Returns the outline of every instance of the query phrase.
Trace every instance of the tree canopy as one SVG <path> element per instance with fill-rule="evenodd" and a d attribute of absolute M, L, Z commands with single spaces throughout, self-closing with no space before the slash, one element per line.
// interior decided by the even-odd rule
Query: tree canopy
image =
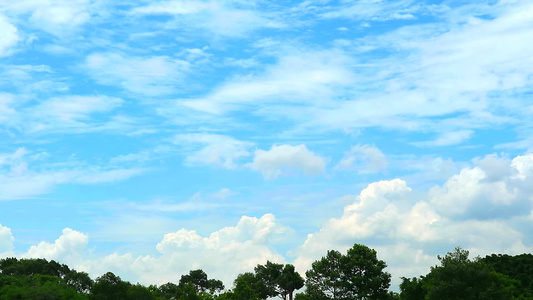
<path fill-rule="evenodd" d="M 360 244 L 355 244 L 345 255 L 333 250 L 327 252 L 327 255 L 321 259 L 314 262 L 310 270 L 306 272 L 307 279 L 305 297 L 310 299 L 386 299 L 391 278 L 390 274 L 384 271 L 386 264 L 384 261 L 378 259 L 376 251 Z"/>
<path fill-rule="evenodd" d="M 222 281 L 211 278 L 201 269 L 192 270 L 182 276 L 177 283 L 168 282 L 159 286 L 153 285 L 147 286 L 122 280 L 118 275 L 108 272 L 92 280 L 87 273 L 74 270 L 53 260 L 5 258 L 0 260 L 0 299 L 85 300 L 119 300 L 123 299 L 146 300 L 264 300 L 276 298 L 287 300 L 326 300 L 334 299 L 351 300 L 361 299 L 370 300 L 468 300 L 472 299 L 503 300 L 533 300 L 533 254 L 525 254 L 514 256 L 496 254 L 480 258 L 469 258 L 469 252 L 459 247 L 443 256 L 438 256 L 440 264 L 430 268 L 429 273 L 420 277 L 408 278 L 402 277 L 399 294 L 388 290 L 391 279 L 390 273 L 385 272 L 386 263 L 378 259 L 376 251 L 364 245 L 356 244 L 344 254 L 334 250 L 327 251 L 326 255 L 313 263 L 307 272 L 305 281 L 292 264 L 281 264 L 268 261 L 264 264 L 258 264 L 253 271 L 239 274 L 233 283 L 232 289 L 225 290 Z M 295 295 L 296 291 L 303 287 L 305 282 L 305 290 Z"/>

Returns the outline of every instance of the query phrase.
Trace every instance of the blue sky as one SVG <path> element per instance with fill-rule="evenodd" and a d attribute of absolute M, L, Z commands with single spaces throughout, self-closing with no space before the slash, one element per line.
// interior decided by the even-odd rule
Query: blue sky
<path fill-rule="evenodd" d="M 41 257 L 58 260 L 96 276 L 111 270 L 126 279 L 146 284 L 176 281 L 190 269 L 199 268 L 229 284 L 236 275 L 268 260 L 294 264 L 302 273 L 329 249 L 345 250 L 356 242 L 375 248 L 398 284 L 399 277 L 426 274 L 438 256 L 460 245 L 476 255 L 533 252 L 533 118 L 533 3 L 524 0 L 478 1 L 351 0 L 267 1 L 196 0 L 182 1 L 36 0 L 0 1 L 0 256 Z"/>

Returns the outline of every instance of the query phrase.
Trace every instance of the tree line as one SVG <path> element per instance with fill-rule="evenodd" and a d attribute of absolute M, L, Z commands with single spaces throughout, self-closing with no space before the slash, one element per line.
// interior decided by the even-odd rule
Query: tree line
<path fill-rule="evenodd" d="M 239 274 L 228 290 L 220 280 L 211 278 L 201 269 L 193 270 L 182 276 L 177 283 L 168 282 L 159 286 L 135 284 L 123 280 L 112 272 L 108 272 L 93 280 L 86 272 L 79 272 L 53 260 L 5 258 L 0 260 L 0 299 L 31 299 L 52 300 L 59 299 L 118 300 L 261 300 L 278 298 L 284 300 L 438 300 L 468 300 L 472 299 L 503 300 L 533 300 L 533 254 L 525 254 L 514 256 L 495 254 L 483 258 L 477 257 L 470 260 L 468 251 L 458 248 L 442 257 L 438 256 L 440 265 L 432 266 L 428 274 L 419 277 L 409 278 L 402 277 L 399 293 L 389 290 L 392 275 L 385 271 L 386 263 L 378 259 L 376 251 L 364 245 L 356 244 L 344 254 L 338 251 L 331 250 L 322 258 L 314 262 L 303 278 L 291 264 L 280 264 L 268 261 L 264 264 L 259 264 L 252 271 Z"/>

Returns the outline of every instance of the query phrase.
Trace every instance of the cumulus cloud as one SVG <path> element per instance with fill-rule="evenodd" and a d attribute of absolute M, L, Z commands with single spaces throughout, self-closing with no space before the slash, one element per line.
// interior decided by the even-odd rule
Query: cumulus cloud
<path fill-rule="evenodd" d="M 189 63 L 182 60 L 166 56 L 140 57 L 111 52 L 104 53 L 96 53 L 89 55 L 86 59 L 84 66 L 92 77 L 100 84 L 115 86 L 134 93 L 152 96 L 172 94 L 181 84 L 185 74 L 189 69 Z"/>
<path fill-rule="evenodd" d="M 249 165 L 251 169 L 262 173 L 265 178 L 270 179 L 274 179 L 282 175 L 292 171 L 300 171 L 307 175 L 316 175 L 324 172 L 326 164 L 326 160 L 322 157 L 307 149 L 306 145 L 302 144 L 297 146 L 285 145 L 273 145 L 270 150 L 263 150 L 259 149 L 255 151 L 253 162 Z"/>
<path fill-rule="evenodd" d="M 500 158 L 494 155 L 489 155 L 484 158 L 474 160 L 478 165 L 471 168 L 464 168 L 460 173 L 449 178 L 443 186 L 435 186 L 429 191 L 430 201 L 432 205 L 439 213 L 448 217 L 462 218 L 466 217 L 479 219 L 494 218 L 504 218 L 515 215 L 527 214 L 532 205 L 529 194 L 532 189 L 527 187 L 523 181 L 533 178 L 531 170 L 533 155 L 529 154 L 522 156 L 518 156 L 511 160 L 505 157 Z"/>
<path fill-rule="evenodd" d="M 238 140 L 228 136 L 215 134 L 198 133 L 196 134 L 183 134 L 175 136 L 173 142 L 178 145 L 183 145 L 188 152 L 186 159 L 186 163 L 193 165 L 200 164 L 212 165 L 228 169 L 233 169 L 237 168 L 237 161 L 244 157 L 250 156 L 250 152 L 247 149 L 251 147 L 253 143 Z"/>
<path fill-rule="evenodd" d="M 388 161 L 384 155 L 379 148 L 373 146 L 367 145 L 357 145 L 352 147 L 350 151 L 348 151 L 342 159 L 336 166 L 337 169 L 344 170 L 357 170 L 359 174 L 373 173 L 377 173 L 386 170 L 388 165 Z"/>
<path fill-rule="evenodd" d="M 458 245 L 471 250 L 474 255 L 486 255 L 492 253 L 506 253 L 515 254 L 533 251 L 533 245 L 529 244 L 527 234 L 515 222 L 531 222 L 533 189 L 523 182 L 533 179 L 531 171 L 533 155 L 516 156 L 513 160 L 492 155 L 474 161 L 480 165 L 465 168 L 441 185 L 434 186 L 427 194 L 413 193 L 410 187 L 401 179 L 371 183 L 356 196 L 347 196 L 352 202 L 345 207 L 342 217 L 331 219 L 323 225 L 319 231 L 309 234 L 304 244 L 293 253 L 298 256 L 295 263 L 301 271 L 306 270 L 312 261 L 320 257 L 329 249 L 344 250 L 359 242 L 375 248 L 389 264 L 393 277 L 404 276 L 415 276 L 426 273 L 430 265 L 435 262 L 435 256 L 446 252 Z M 398 251 L 405 257 L 398 256 Z"/>
<path fill-rule="evenodd" d="M 38 244 L 30 247 L 28 251 L 24 255 L 24 257 L 33 258 L 43 258 L 69 262 L 77 262 L 80 258 L 88 243 L 88 235 L 82 233 L 78 231 L 66 228 L 62 230 L 62 235 L 53 243 L 41 242 Z"/>
<path fill-rule="evenodd" d="M 332 249 L 344 251 L 356 243 L 364 244 L 377 250 L 379 257 L 387 262 L 395 284 L 399 283 L 399 276 L 416 276 L 427 273 L 430 266 L 437 262 L 436 255 L 445 253 L 458 245 L 470 250 L 473 255 L 485 255 L 493 253 L 504 253 L 515 254 L 533 251 L 533 246 L 528 240 L 528 229 L 533 224 L 532 197 L 533 189 L 529 184 L 533 177 L 533 153 L 511 158 L 492 155 L 474 160 L 475 166 L 465 168 L 441 185 L 437 185 L 428 192 L 414 190 L 402 179 L 387 180 L 371 183 L 358 194 L 345 196 L 342 202 L 347 203 L 341 216 L 329 219 L 315 232 L 309 234 L 305 242 L 289 254 L 296 258 L 293 262 L 300 272 L 305 272 L 314 261 Z M 110 270 L 128 279 L 148 284 L 179 280 L 179 276 L 193 269 L 202 268 L 211 276 L 222 279 L 229 286 L 237 274 L 253 270 L 254 266 L 268 260 L 286 263 L 285 258 L 275 250 L 275 243 L 289 231 L 271 214 L 266 214 L 259 218 L 243 216 L 236 225 L 223 228 L 206 235 L 185 228 L 165 234 L 162 239 L 155 247 L 159 255 L 135 255 L 131 253 L 115 253 L 102 257 L 80 254 L 87 253 L 87 235 L 65 228 L 61 237 L 53 243 L 43 242 L 30 248 L 24 257 L 42 257 L 65 260 L 73 265 L 82 267 L 95 277 Z M 0 249 L 11 249 L 13 239 L 10 230 L 0 226 Z M 507 210 L 505 219 L 497 214 L 487 214 L 481 217 L 476 212 L 495 210 L 504 211 L 506 207 L 515 207 Z M 491 192 L 498 197 L 491 197 L 487 192 Z"/>
<path fill-rule="evenodd" d="M 244 216 L 239 220 L 236 226 L 225 227 L 206 236 L 202 236 L 193 230 L 181 229 L 175 232 L 166 234 L 156 247 L 160 255 L 156 256 L 147 255 L 141 256 L 135 256 L 130 253 L 122 254 L 116 253 L 101 257 L 94 256 L 88 248 L 88 235 L 68 228 L 64 229 L 62 234 L 54 243 L 42 242 L 37 245 L 31 246 L 28 251 L 20 256 L 35 258 L 39 257 L 57 260 L 78 268 L 87 271 L 94 277 L 98 276 L 110 270 L 129 280 L 139 281 L 145 284 L 162 284 L 170 281 L 175 282 L 179 281 L 181 275 L 193 269 L 201 268 L 211 276 L 223 280 L 229 288 L 234 278 L 240 273 L 251 271 L 258 264 L 263 264 L 268 260 L 278 262 L 285 262 L 284 258 L 271 247 L 271 239 L 285 234 L 286 228 L 281 225 L 272 214 L 266 214 L 259 218 Z M 3 239 L 4 227 L 0 227 L 0 243 Z M 10 238 L 10 231 L 6 232 Z"/>
<path fill-rule="evenodd" d="M 13 246 L 14 238 L 11 232 L 11 229 L 0 224 L 0 256 L 3 256 L 8 254 L 13 250 Z"/>

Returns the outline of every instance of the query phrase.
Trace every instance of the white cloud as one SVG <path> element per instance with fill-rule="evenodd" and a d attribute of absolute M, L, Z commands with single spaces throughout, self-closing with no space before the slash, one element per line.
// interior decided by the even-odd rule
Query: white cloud
<path fill-rule="evenodd" d="M 230 197 L 236 195 L 237 193 L 227 188 L 222 188 L 222 189 L 212 194 L 213 197 L 223 200 L 225 200 Z"/>
<path fill-rule="evenodd" d="M 118 53 L 96 53 L 88 56 L 85 62 L 85 66 L 93 78 L 99 83 L 105 85 L 109 85 L 124 89 L 130 92 L 152 96 L 172 94 L 181 85 L 185 75 L 189 70 L 189 63 L 182 60 L 166 56 L 141 57 L 129 56 Z"/>
<path fill-rule="evenodd" d="M 184 274 L 192 269 L 201 268 L 212 277 L 222 279 L 226 285 L 231 286 L 232 280 L 240 273 L 252 270 L 258 264 L 264 263 L 268 260 L 279 262 L 284 262 L 283 257 L 272 249 L 269 241 L 272 237 L 284 234 L 285 230 L 270 213 L 258 218 L 243 216 L 235 227 L 226 227 L 212 233 L 206 237 L 199 235 L 196 231 L 183 229 L 175 232 L 166 234 L 156 248 L 161 253 L 161 257 L 155 258 L 142 257 L 148 261 L 142 264 L 137 257 L 134 264 L 125 266 L 133 273 L 138 276 L 141 282 L 155 282 L 162 283 L 173 280 L 175 282 L 179 280 L 180 274 Z"/>
<path fill-rule="evenodd" d="M 319 15 L 324 18 L 347 18 L 359 20 L 366 20 L 381 21 L 403 19 L 414 19 L 413 13 L 418 12 L 423 6 L 419 4 L 415 4 L 413 0 L 386 1 L 362 0 L 360 1 L 347 1 L 344 5 L 328 7 L 331 11 L 325 12 Z"/>
<path fill-rule="evenodd" d="M 161 253 L 157 256 L 146 255 L 136 257 L 130 253 L 121 254 L 115 253 L 102 257 L 95 257 L 88 248 L 88 235 L 68 228 L 63 230 L 63 234 L 53 243 L 42 242 L 30 248 L 22 257 L 40 257 L 58 260 L 78 269 L 88 271 L 91 276 L 96 277 L 108 271 L 114 272 L 127 280 L 138 281 L 144 284 L 162 284 L 168 282 L 178 282 L 182 274 L 186 274 L 190 270 L 200 268 L 207 272 L 210 277 L 223 280 L 226 285 L 230 287 L 234 278 L 240 273 L 251 271 L 258 264 L 264 264 L 267 260 L 284 263 L 285 259 L 271 248 L 270 239 L 282 235 L 286 232 L 286 228 L 280 225 L 272 214 L 266 214 L 259 218 L 243 216 L 239 221 L 236 226 L 223 228 L 205 237 L 192 230 L 182 229 L 165 235 L 155 248 Z"/>
<path fill-rule="evenodd" d="M 474 132 L 471 130 L 461 130 L 459 131 L 454 131 L 442 133 L 438 138 L 432 141 L 422 142 L 416 142 L 412 144 L 420 146 L 449 146 L 459 144 L 469 139 Z"/>
<path fill-rule="evenodd" d="M 367 127 L 375 126 L 396 129 L 401 128 L 413 131 L 434 132 L 456 132 L 444 135 L 434 142 L 443 145 L 456 144 L 470 137 L 469 130 L 521 121 L 527 119 L 525 111 L 521 108 L 527 105 L 527 100 L 513 93 L 518 89 L 531 90 L 533 62 L 529 54 L 533 51 L 533 6 L 528 1 L 521 1 L 511 5 L 495 5 L 489 14 L 494 16 L 490 19 L 479 19 L 470 14 L 458 23 L 448 23 L 444 26 L 424 25 L 407 26 L 380 36 L 381 41 L 375 44 L 373 36 L 358 40 L 345 49 L 359 56 L 373 56 L 375 50 L 394 49 L 391 54 L 375 61 L 375 65 L 356 66 L 352 71 L 358 75 L 366 75 L 366 80 L 358 81 L 354 89 L 365 94 L 339 94 L 338 98 L 349 99 L 330 107 L 316 107 L 309 112 L 313 114 L 309 126 L 336 128 Z M 513 102 L 502 101 L 508 94 L 513 96 Z"/>
<path fill-rule="evenodd" d="M 25 115 L 29 118 L 26 125 L 30 131 L 57 130 L 76 130 L 80 129 L 91 130 L 96 129 L 94 124 L 90 124 L 92 115 L 106 113 L 122 105 L 125 102 L 119 98 L 103 96 L 84 96 L 70 95 L 72 96 L 56 97 L 42 101 L 40 104 L 33 106 L 21 111 Z"/>
<path fill-rule="evenodd" d="M 0 13 L 0 32 L 3 32 L 0 36 L 0 57 L 5 56 L 10 54 L 10 49 L 17 44 L 20 39 L 18 35 L 18 31 L 16 27 L 10 23 L 8 19 Z"/>
<path fill-rule="evenodd" d="M 0 153 L 0 200 L 6 200 L 25 199 L 48 193 L 55 185 L 71 183 L 86 184 L 93 184 L 105 182 L 111 182 L 128 179 L 143 172 L 143 169 L 108 168 L 97 166 L 89 166 L 81 164 L 74 164 L 70 166 L 55 168 L 31 168 L 32 164 L 39 160 L 39 155 L 27 156 L 31 152 L 23 148 L 19 148 L 15 152 L 4 154 Z"/>
<path fill-rule="evenodd" d="M 115 97 L 103 96 L 81 95 L 74 95 L 58 96 L 38 101 L 34 101 L 28 100 L 28 95 L 18 95 L 0 94 L 0 123 L 5 123 L 9 128 L 26 133 L 73 133 L 103 131 L 133 131 L 135 126 L 135 120 L 117 115 L 108 114 L 124 104 L 124 100 Z"/>
<path fill-rule="evenodd" d="M 474 163 L 479 165 L 471 168 L 464 168 L 460 173 L 449 178 L 443 186 L 435 186 L 429 191 L 430 201 L 434 209 L 442 215 L 452 218 L 469 218 L 482 219 L 498 217 L 503 218 L 527 213 L 527 208 L 531 206 L 530 194 L 532 189 L 524 182 L 533 178 L 533 154 L 522 155 L 510 160 L 505 157 L 501 158 L 494 155 L 489 155 L 482 159 L 475 159 Z"/>
<path fill-rule="evenodd" d="M 533 244 L 528 243 L 528 229 L 533 221 L 532 201 L 533 189 L 529 184 L 533 175 L 533 153 L 510 159 L 493 155 L 473 160 L 476 166 L 465 168 L 441 186 L 436 186 L 428 192 L 414 191 L 402 179 L 396 179 L 371 183 L 356 196 L 348 195 L 342 202 L 348 202 L 341 216 L 330 219 L 317 231 L 308 235 L 306 241 L 291 253 L 296 258 L 293 262 L 300 272 L 305 272 L 313 261 L 319 258 L 332 249 L 344 251 L 357 242 L 378 250 L 378 257 L 386 261 L 393 276 L 393 283 L 398 284 L 399 276 L 416 276 L 428 273 L 430 266 L 436 263 L 436 255 L 445 253 L 458 245 L 470 250 L 474 256 L 495 253 L 516 254 L 533 251 Z M 286 262 L 285 258 L 276 251 L 274 243 L 289 231 L 271 214 L 266 214 L 259 218 L 243 216 L 236 226 L 226 227 L 206 235 L 185 228 L 165 234 L 155 248 L 161 254 L 137 256 L 131 253 L 116 253 L 102 257 L 94 255 L 87 247 L 87 235 L 66 228 L 62 236 L 54 243 L 43 242 L 31 248 L 23 257 L 43 257 L 59 259 L 97 276 L 111 270 L 128 280 L 139 281 L 145 284 L 160 284 L 169 281 L 179 281 L 179 276 L 192 269 L 201 268 L 214 278 L 220 278 L 229 286 L 237 274 L 253 270 L 253 266 L 268 261 Z M 12 246 L 12 237 L 10 231 L 0 226 L 0 243 L 6 240 L 4 250 Z M 113 235 L 120 240 L 121 230 L 131 230 L 133 235 L 136 231 L 128 225 Z M 487 214 L 481 217 L 476 213 L 496 209 L 498 214 Z M 512 191 L 516 197 L 508 198 L 508 191 Z M 24 151 L 20 150 L 18 157 L 22 156 Z M 502 210 L 507 217 L 501 217 Z"/>
<path fill-rule="evenodd" d="M 462 165 L 467 165 L 467 163 L 454 162 L 451 158 L 445 159 L 438 157 L 429 156 L 415 157 L 410 155 L 407 157 L 403 156 L 391 157 L 392 165 L 391 169 L 406 171 L 414 171 L 415 173 L 402 177 L 412 183 L 416 182 L 416 183 L 436 180 L 441 181 L 447 180 L 451 176 L 455 174 L 460 169 Z"/>
<path fill-rule="evenodd" d="M 255 4 L 251 2 L 246 2 L 236 3 L 232 1 L 190 1 L 161 1 L 153 3 L 147 6 L 138 7 L 132 10 L 133 15 L 175 15 L 176 19 L 174 20 L 176 28 L 195 28 L 205 30 L 217 36 L 240 37 L 260 28 L 276 28 L 284 26 L 281 23 L 262 13 L 254 9 Z"/>
<path fill-rule="evenodd" d="M 0 256 L 3 256 L 9 253 L 13 250 L 14 237 L 12 236 L 11 229 L 0 224 Z"/>
<path fill-rule="evenodd" d="M 357 170 L 359 174 L 376 173 L 381 172 L 387 169 L 388 163 L 386 156 L 382 153 L 380 149 L 376 147 L 368 145 L 357 145 L 352 147 L 350 151 L 348 151 L 342 159 L 336 166 L 337 169 L 344 170 Z"/>
<path fill-rule="evenodd" d="M 51 260 L 57 260 L 68 263 L 71 262 L 77 263 L 83 256 L 83 252 L 88 244 L 88 235 L 82 233 L 68 228 L 64 228 L 61 236 L 53 243 L 41 242 L 37 245 L 31 246 L 27 252 L 22 256 L 30 258 L 45 258 Z"/>
<path fill-rule="evenodd" d="M 46 117 L 51 117 L 63 122 L 69 122 L 86 119 L 89 114 L 107 112 L 123 104 L 123 100 L 119 98 L 103 96 L 68 96 L 64 97 L 55 97 L 43 102 L 33 109 L 34 113 Z"/>
<path fill-rule="evenodd" d="M 533 192 L 528 186 L 511 187 L 510 175 L 506 173 L 495 182 L 489 183 L 483 182 L 483 171 L 478 167 L 464 169 L 459 175 L 451 177 L 443 187 L 437 186 L 426 195 L 412 192 L 405 182 L 399 179 L 376 182 L 369 185 L 345 207 L 343 215 L 338 218 L 333 218 L 326 222 L 319 231 L 309 234 L 304 244 L 293 253 L 297 258 L 294 263 L 301 272 L 310 267 L 311 262 L 321 257 L 329 249 L 345 250 L 355 243 L 361 243 L 378 250 L 378 255 L 387 262 L 394 279 L 394 285 L 398 283 L 399 276 L 417 276 L 427 273 L 431 265 L 435 263 L 437 254 L 443 254 L 458 245 L 471 250 L 474 255 L 485 255 L 493 253 L 504 253 L 515 254 L 533 251 L 533 245 L 527 242 L 527 233 L 515 226 L 514 220 L 524 220 L 523 215 L 530 213 L 532 204 L 528 198 L 524 207 L 523 202 L 509 200 L 508 190 L 519 189 L 515 194 L 526 193 L 530 198 Z M 475 214 L 477 210 L 502 210 L 502 206 L 515 206 L 501 219 L 499 214 L 480 217 Z M 456 218 L 453 214 L 464 213 L 471 207 L 471 214 Z M 472 201 L 480 196 L 483 200 L 476 202 Z"/>
<path fill-rule="evenodd" d="M 16 15 L 25 16 L 29 15 L 28 21 L 24 21 L 35 28 L 51 33 L 58 36 L 61 36 L 88 22 L 92 14 L 98 11 L 93 11 L 94 1 L 86 0 L 64 0 L 46 1 L 24 0 L 14 2 L 12 1 L 2 0 L 0 3 L 2 10 Z"/>
<path fill-rule="evenodd" d="M 4 122 L 6 121 L 16 113 L 16 112 L 11 106 L 12 101 L 13 103 L 12 96 L 8 94 L 0 94 L 0 122 Z"/>
<path fill-rule="evenodd" d="M 253 143 L 241 141 L 228 136 L 213 134 L 203 134 L 183 134 L 175 136 L 174 143 L 185 146 L 186 151 L 190 152 L 186 158 L 186 162 L 193 165 L 198 164 L 203 164 L 212 165 L 228 169 L 233 169 L 237 168 L 237 161 L 242 158 L 250 156 L 250 153 L 247 149 L 253 145 Z"/>
<path fill-rule="evenodd" d="M 269 110 L 261 107 L 265 103 L 307 104 L 313 103 L 320 104 L 329 103 L 330 98 L 340 91 L 350 86 L 354 80 L 354 76 L 347 68 L 350 58 L 337 51 L 316 51 L 318 52 L 293 53 L 283 56 L 279 60 L 274 66 L 268 67 L 263 75 L 235 78 L 231 81 L 219 87 L 205 98 L 189 99 L 182 99 L 180 104 L 201 111 L 213 114 L 220 114 L 228 111 L 239 110 L 245 106 L 247 110 L 255 106 L 260 107 L 259 113 L 273 113 Z M 286 110 L 273 112 L 286 114 Z M 299 50 L 290 49 L 294 52 Z"/>
<path fill-rule="evenodd" d="M 253 162 L 249 165 L 251 169 L 262 173 L 265 178 L 270 179 L 275 179 L 283 174 L 294 170 L 301 171 L 307 175 L 316 175 L 324 172 L 326 164 L 326 160 L 322 157 L 307 149 L 305 145 L 302 144 L 297 146 L 285 145 L 273 145 L 271 149 L 266 151 L 259 149 L 255 151 Z"/>

